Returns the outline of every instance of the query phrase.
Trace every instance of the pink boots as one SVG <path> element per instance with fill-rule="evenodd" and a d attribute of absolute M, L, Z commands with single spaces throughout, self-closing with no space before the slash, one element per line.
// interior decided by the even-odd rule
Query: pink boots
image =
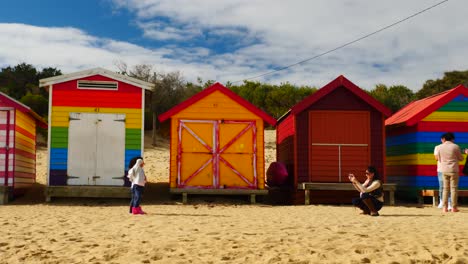
<path fill-rule="evenodd" d="M 140 206 L 138 207 L 133 207 L 132 209 L 132 213 L 133 215 L 142 214 L 146 214 L 142 209 Z"/>

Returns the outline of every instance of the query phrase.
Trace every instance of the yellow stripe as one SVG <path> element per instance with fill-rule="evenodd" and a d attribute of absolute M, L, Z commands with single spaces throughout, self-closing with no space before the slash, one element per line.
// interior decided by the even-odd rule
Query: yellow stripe
<path fill-rule="evenodd" d="M 17 184 L 21 184 L 22 182 L 22 184 L 29 183 L 34 183 L 35 179 L 33 178 L 21 178 L 17 177 L 16 179 L 15 177 L 15 187 L 18 187 Z"/>
<path fill-rule="evenodd" d="M 35 169 L 35 165 L 34 163 L 30 163 L 22 161 L 16 161 L 15 165 L 17 168 L 21 167 L 26 168 Z"/>
<path fill-rule="evenodd" d="M 35 134 L 35 121 L 30 117 L 18 110 L 16 110 L 16 124 L 20 127 L 28 131 L 30 131 L 30 133 Z"/>
<path fill-rule="evenodd" d="M 26 162 L 34 164 L 35 162 L 35 160 L 30 158 L 25 157 L 18 154 L 15 154 L 15 159 L 17 160 Z"/>
<path fill-rule="evenodd" d="M 14 170 L 17 172 L 33 173 L 32 174 L 36 173 L 35 168 L 28 168 L 22 167 L 18 167 Z"/>
<path fill-rule="evenodd" d="M 36 154 L 35 153 L 34 149 L 29 148 L 19 144 L 20 145 L 15 146 L 16 149 L 24 150 L 25 151 L 32 154 Z"/>
<path fill-rule="evenodd" d="M 399 165 L 437 165 L 437 163 L 435 159 L 433 154 L 412 154 L 408 155 L 394 156 L 388 157 L 387 155 L 386 161 L 386 166 Z M 464 161 L 462 161 L 458 164 L 463 165 Z"/>
<path fill-rule="evenodd" d="M 35 145 L 35 141 L 32 139 L 24 135 L 17 131 L 16 134 L 17 138 L 22 139 L 34 145 Z"/>
<path fill-rule="evenodd" d="M 90 113 L 111 113 L 126 114 L 126 128 L 133 128 L 140 129 L 142 124 L 141 117 L 142 117 L 142 113 L 141 109 L 127 108 L 99 108 L 98 112 L 96 112 L 96 108 L 88 107 L 53 107 L 52 112 L 51 123 L 52 127 L 69 127 L 69 112 Z"/>
<path fill-rule="evenodd" d="M 466 112 L 454 112 L 436 111 L 424 118 L 423 121 L 436 121 L 457 122 L 464 122 L 468 121 L 468 116 Z"/>

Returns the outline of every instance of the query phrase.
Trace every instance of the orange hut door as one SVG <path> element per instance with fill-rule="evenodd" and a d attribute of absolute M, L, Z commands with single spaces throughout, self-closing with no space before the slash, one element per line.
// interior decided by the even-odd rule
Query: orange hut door
<path fill-rule="evenodd" d="M 177 160 L 178 171 L 177 176 L 177 184 L 179 188 L 189 187 L 200 188 L 256 188 L 257 184 L 256 165 L 256 130 L 255 121 L 234 121 L 212 120 L 181 120 L 179 123 L 179 140 Z"/>

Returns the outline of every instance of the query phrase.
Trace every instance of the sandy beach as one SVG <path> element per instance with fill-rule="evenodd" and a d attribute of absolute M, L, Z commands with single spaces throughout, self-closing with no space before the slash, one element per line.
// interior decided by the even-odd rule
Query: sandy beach
<path fill-rule="evenodd" d="M 46 180 L 47 154 L 45 147 L 38 150 L 37 184 L 31 192 L 7 205 L 0 207 L 0 263 L 461 263 L 468 263 L 468 208 L 462 204 L 459 213 L 442 213 L 440 209 L 427 205 L 420 207 L 410 204 L 383 207 L 380 217 L 363 216 L 351 206 L 312 205 L 308 206 L 274 206 L 260 203 L 251 206 L 246 199 L 234 197 L 189 198 L 189 205 L 181 205 L 179 197 L 171 200 L 167 192 L 169 147 L 166 141 L 159 141 L 157 148 L 146 143 L 145 150 L 146 172 L 151 183 L 141 205 L 148 215 L 128 215 L 128 200 L 58 199 L 48 204 L 44 202 L 42 192 Z M 266 131 L 266 165 L 275 160 L 275 131 Z"/>

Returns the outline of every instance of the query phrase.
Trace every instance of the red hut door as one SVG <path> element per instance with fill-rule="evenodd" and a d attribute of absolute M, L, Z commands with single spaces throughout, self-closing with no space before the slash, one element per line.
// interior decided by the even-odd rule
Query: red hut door
<path fill-rule="evenodd" d="M 363 111 L 310 111 L 309 116 L 309 142 L 311 142 L 309 152 L 309 173 L 310 181 L 317 182 L 348 182 L 347 176 L 350 172 L 361 176 L 370 162 L 370 123 L 369 112 Z"/>
<path fill-rule="evenodd" d="M 189 187 L 204 188 L 257 188 L 256 155 L 256 130 L 255 121 L 234 121 L 212 120 L 181 120 L 179 123 L 179 129 L 178 133 L 179 137 L 177 161 L 178 170 L 177 177 L 177 184 L 179 188 Z"/>

